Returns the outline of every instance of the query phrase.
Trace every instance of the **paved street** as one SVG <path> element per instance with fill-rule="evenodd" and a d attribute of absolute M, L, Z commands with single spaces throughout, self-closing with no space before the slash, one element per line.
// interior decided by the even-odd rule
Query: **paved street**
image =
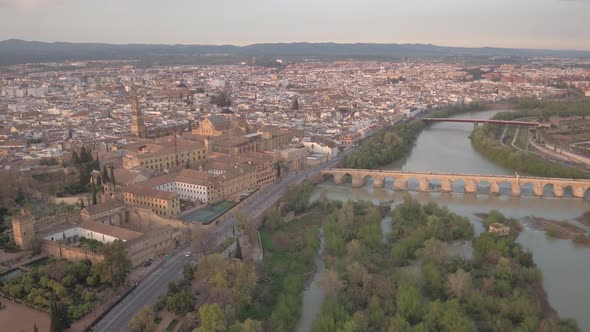
<path fill-rule="evenodd" d="M 128 323 L 137 312 L 146 305 L 154 304 L 159 296 L 166 293 L 168 282 L 181 278 L 184 265 L 188 262 L 195 263 L 197 258 L 193 255 L 187 258 L 184 254 L 187 248 L 180 248 L 177 253 L 166 261 L 162 268 L 156 270 L 138 285 L 136 289 L 125 299 L 114 308 L 95 327 L 94 331 L 106 332 L 127 331 Z M 250 218 L 257 218 L 282 197 L 290 186 L 301 182 L 308 176 L 322 169 L 335 166 L 343 156 L 351 152 L 352 148 L 326 164 L 305 170 L 281 179 L 281 182 L 263 189 L 262 193 L 257 198 L 245 205 L 242 209 Z M 215 247 L 225 239 L 233 234 L 233 227 L 236 222 L 235 218 L 229 218 L 212 229 Z"/>

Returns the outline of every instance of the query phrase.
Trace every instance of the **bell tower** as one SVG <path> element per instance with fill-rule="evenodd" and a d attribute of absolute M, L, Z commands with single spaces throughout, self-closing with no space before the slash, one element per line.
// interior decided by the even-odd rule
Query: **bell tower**
<path fill-rule="evenodd" d="M 147 138 L 147 129 L 144 122 L 143 114 L 139 106 L 138 96 L 135 93 L 132 100 L 131 128 L 132 134 L 138 137 L 143 138 Z"/>

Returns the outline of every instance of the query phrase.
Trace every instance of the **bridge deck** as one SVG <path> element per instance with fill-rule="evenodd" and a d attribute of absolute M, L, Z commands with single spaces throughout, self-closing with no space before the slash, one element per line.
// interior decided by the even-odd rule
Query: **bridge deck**
<path fill-rule="evenodd" d="M 340 173 L 346 173 L 350 174 L 359 173 L 363 173 L 367 176 L 373 174 L 378 174 L 387 176 L 387 174 L 398 175 L 430 176 L 431 177 L 435 176 L 448 177 L 472 177 L 485 178 L 508 179 L 516 179 L 517 177 L 521 180 L 533 180 L 554 181 L 558 182 L 562 181 L 584 183 L 590 184 L 590 179 L 581 179 L 559 178 L 539 177 L 535 177 L 512 175 L 501 175 L 479 174 L 444 173 L 426 172 L 399 171 L 393 170 L 382 170 L 360 169 L 352 169 L 332 168 L 321 171 L 323 174 Z"/>
<path fill-rule="evenodd" d="M 478 119 L 473 119 L 439 118 L 424 118 L 421 120 L 428 122 L 444 122 L 467 123 L 487 123 L 492 124 L 509 125 L 528 126 L 532 127 L 536 127 L 541 124 L 537 122 L 517 121 L 494 120 Z"/>

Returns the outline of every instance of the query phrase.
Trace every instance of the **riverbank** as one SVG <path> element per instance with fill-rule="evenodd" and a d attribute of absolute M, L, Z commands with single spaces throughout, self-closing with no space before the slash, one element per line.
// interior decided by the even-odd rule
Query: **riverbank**
<path fill-rule="evenodd" d="M 580 217 L 576 218 L 577 221 L 586 226 L 590 227 L 590 211 L 588 211 L 581 215 Z"/>
<path fill-rule="evenodd" d="M 581 245 L 590 246 L 590 238 L 585 230 L 580 228 L 565 221 L 552 220 L 540 217 L 530 217 L 523 220 L 528 224 L 535 229 L 545 231 L 547 235 L 554 238 L 570 240 L 577 244 Z"/>
<path fill-rule="evenodd" d="M 569 167 L 556 162 L 552 162 L 541 156 L 508 145 L 504 145 L 501 141 L 502 134 L 502 127 L 487 124 L 474 130 L 471 136 L 471 142 L 476 151 L 495 163 L 505 168 L 535 176 L 567 178 L 580 178 L 585 179 L 590 178 L 590 173 L 573 167 Z M 589 101 L 585 99 L 562 99 L 530 103 L 525 100 L 517 102 L 518 111 L 510 112 L 502 112 L 492 116 L 493 120 L 511 120 L 527 118 L 531 119 L 542 118 L 547 121 L 552 116 L 583 116 L 590 115 Z"/>
<path fill-rule="evenodd" d="M 590 174 L 586 172 L 576 169 L 567 167 L 548 161 L 537 155 L 512 148 L 508 145 L 502 145 L 496 131 L 492 129 L 492 125 L 485 125 L 472 131 L 471 142 L 476 151 L 494 163 L 501 166 L 518 172 L 535 176 L 561 178 L 575 178 L 586 179 L 590 178 Z"/>
<path fill-rule="evenodd" d="M 546 232 L 547 236 L 554 238 L 570 240 L 579 245 L 590 246 L 590 238 L 587 234 L 587 231 L 566 221 L 553 220 L 551 219 L 540 217 L 530 216 L 522 219 L 527 225 L 536 230 Z M 474 214 L 482 223 L 489 217 L 489 213 L 476 213 Z M 578 220 L 590 216 L 590 212 L 588 212 L 575 219 Z"/>

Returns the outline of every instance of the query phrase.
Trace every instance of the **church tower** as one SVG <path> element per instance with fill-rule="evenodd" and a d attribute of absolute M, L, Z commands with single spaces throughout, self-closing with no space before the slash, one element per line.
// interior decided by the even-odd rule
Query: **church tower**
<path fill-rule="evenodd" d="M 142 110 L 139 107 L 139 102 L 137 96 L 138 95 L 134 95 L 132 102 L 131 126 L 131 130 L 132 134 L 138 137 L 143 138 L 147 138 L 147 129 L 144 122 Z"/>

